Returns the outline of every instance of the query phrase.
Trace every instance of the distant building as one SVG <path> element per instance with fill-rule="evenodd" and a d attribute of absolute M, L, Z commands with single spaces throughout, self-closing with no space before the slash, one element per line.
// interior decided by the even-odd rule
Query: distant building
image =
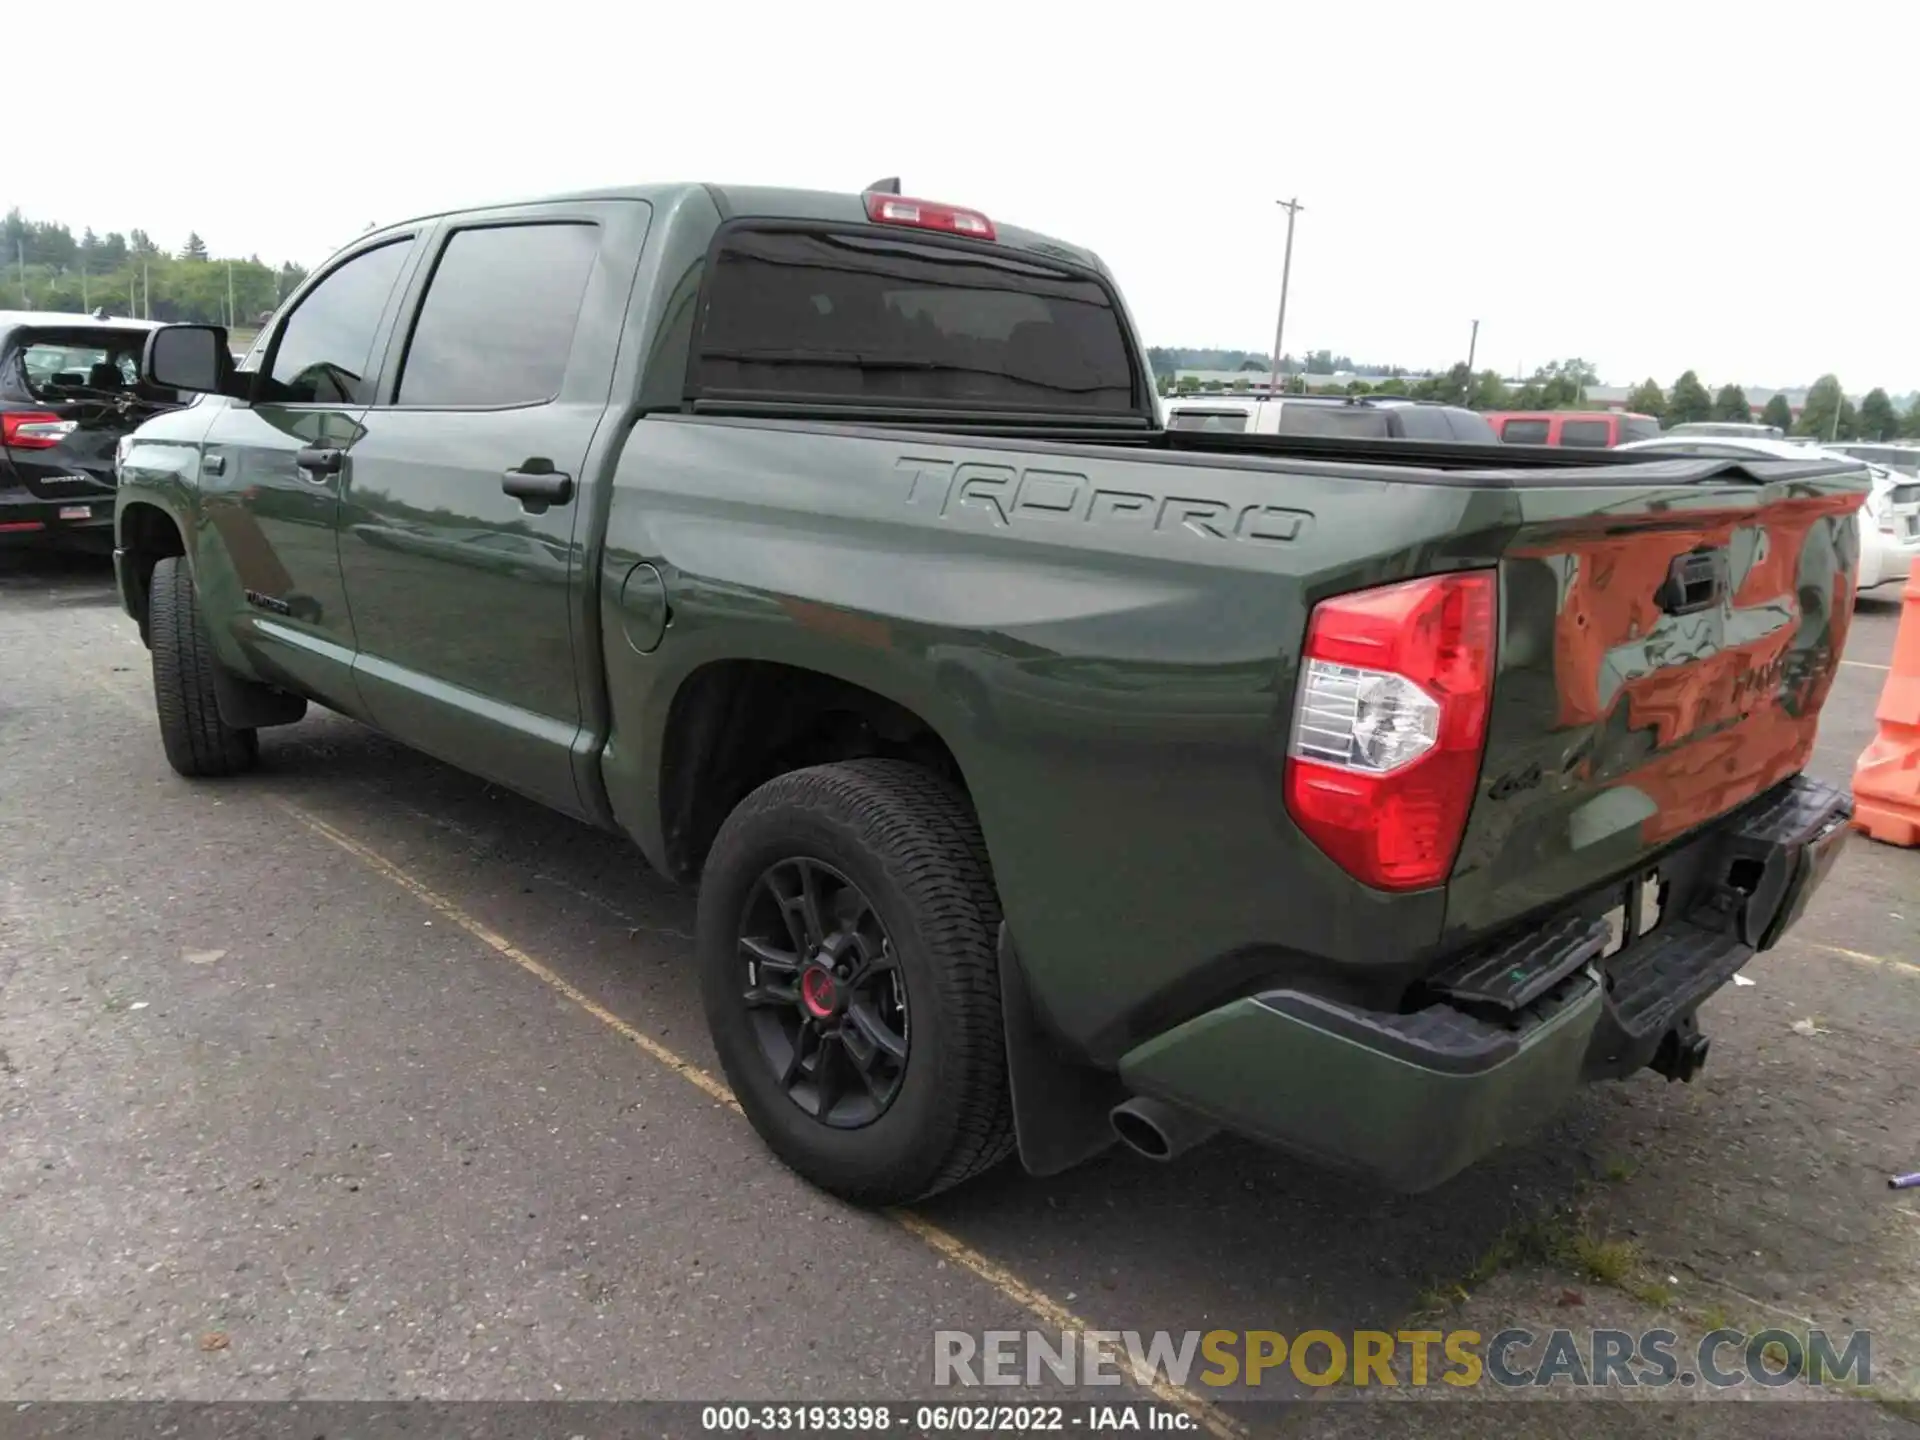
<path fill-rule="evenodd" d="M 1183 384 L 1203 389 L 1211 385 L 1230 390 L 1242 387 L 1250 388 L 1257 386 L 1264 391 L 1269 386 L 1270 370 L 1263 367 L 1257 370 L 1225 370 L 1175 369 L 1174 376 L 1176 386 Z"/>
<path fill-rule="evenodd" d="M 1191 388 L 1205 390 L 1212 384 L 1222 390 L 1265 393 L 1270 389 L 1271 371 L 1264 367 L 1257 370 L 1226 371 L 1222 370 L 1178 369 L 1173 372 L 1176 388 L 1183 384 Z M 1298 375 L 1283 372 L 1282 385 L 1295 378 L 1303 379 L 1311 389 L 1335 388 L 1344 389 L 1350 384 L 1357 381 L 1376 387 L 1390 377 L 1382 375 L 1364 375 L 1345 371 L 1333 373 L 1309 373 Z"/>

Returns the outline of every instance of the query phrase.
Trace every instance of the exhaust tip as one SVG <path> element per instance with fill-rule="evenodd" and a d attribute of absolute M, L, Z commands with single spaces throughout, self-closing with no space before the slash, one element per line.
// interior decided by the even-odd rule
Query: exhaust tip
<path fill-rule="evenodd" d="M 1181 1108 L 1148 1097 L 1135 1097 L 1116 1106 L 1110 1114 L 1110 1124 L 1117 1138 L 1130 1149 L 1144 1158 L 1161 1163 L 1168 1162 L 1215 1134 L 1217 1127 L 1211 1122 Z"/>
<path fill-rule="evenodd" d="M 1165 1161 L 1171 1158 L 1173 1151 L 1169 1138 L 1148 1118 L 1123 1106 L 1116 1109 L 1111 1116 L 1111 1123 L 1117 1137 L 1132 1150 L 1148 1159 Z"/>

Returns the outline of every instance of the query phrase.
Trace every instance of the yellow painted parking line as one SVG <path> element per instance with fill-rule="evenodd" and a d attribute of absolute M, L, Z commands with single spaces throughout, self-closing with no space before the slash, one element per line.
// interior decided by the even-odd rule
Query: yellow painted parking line
<path fill-rule="evenodd" d="M 1795 944 L 1807 949 L 1840 957 L 1857 963 L 1870 965 L 1920 978 L 1920 964 L 1817 942 L 1788 937 Z"/>
<path fill-rule="evenodd" d="M 739 1103 L 723 1080 L 664 1046 L 586 994 L 545 964 L 373 849 L 296 804 L 282 799 L 274 802 L 296 821 L 371 869 L 504 958 L 541 981 L 665 1067 L 735 1113 L 741 1113 Z M 948 1261 L 968 1271 L 1048 1328 L 1086 1333 L 1091 1327 L 1071 1310 L 933 1222 L 907 1209 L 886 1210 L 886 1217 Z M 1157 1399 L 1188 1414 L 1208 1432 L 1224 1440 L 1238 1440 L 1246 1428 L 1209 1401 L 1181 1387 L 1136 1374 L 1136 1382 Z"/>
<path fill-rule="evenodd" d="M 673 1052 L 588 996 L 551 969 L 376 852 L 295 804 L 281 799 L 275 803 L 301 823 L 386 878 L 508 960 L 527 971 L 713 1099 L 739 1114 L 740 1106 L 725 1082 Z"/>

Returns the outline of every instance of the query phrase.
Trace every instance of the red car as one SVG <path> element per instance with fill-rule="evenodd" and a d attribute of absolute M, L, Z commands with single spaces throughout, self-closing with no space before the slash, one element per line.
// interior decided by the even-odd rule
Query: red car
<path fill-rule="evenodd" d="M 1609 448 L 1632 441 L 1654 438 L 1661 433 L 1658 419 L 1641 414 L 1604 411 L 1531 411 L 1523 412 L 1487 412 L 1486 417 L 1504 443 Z"/>

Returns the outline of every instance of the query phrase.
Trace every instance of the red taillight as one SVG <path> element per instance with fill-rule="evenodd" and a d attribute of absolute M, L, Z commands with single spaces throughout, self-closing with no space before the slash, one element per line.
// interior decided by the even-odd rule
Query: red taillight
<path fill-rule="evenodd" d="M 77 423 L 48 412 L 0 412 L 0 439 L 7 447 L 26 450 L 55 448 L 77 428 Z"/>
<path fill-rule="evenodd" d="M 1493 572 L 1479 571 L 1416 580 L 1326 600 L 1313 610 L 1304 651 L 1285 777 L 1287 809 L 1301 829 L 1347 872 L 1376 889 L 1409 890 L 1440 884 L 1451 871 L 1476 791 L 1485 739 L 1494 672 L 1496 588 Z"/>
<path fill-rule="evenodd" d="M 864 197 L 868 216 L 875 223 L 897 225 L 955 234 L 991 241 L 997 237 L 991 220 L 978 212 L 924 200 L 879 193 L 869 193 Z"/>

